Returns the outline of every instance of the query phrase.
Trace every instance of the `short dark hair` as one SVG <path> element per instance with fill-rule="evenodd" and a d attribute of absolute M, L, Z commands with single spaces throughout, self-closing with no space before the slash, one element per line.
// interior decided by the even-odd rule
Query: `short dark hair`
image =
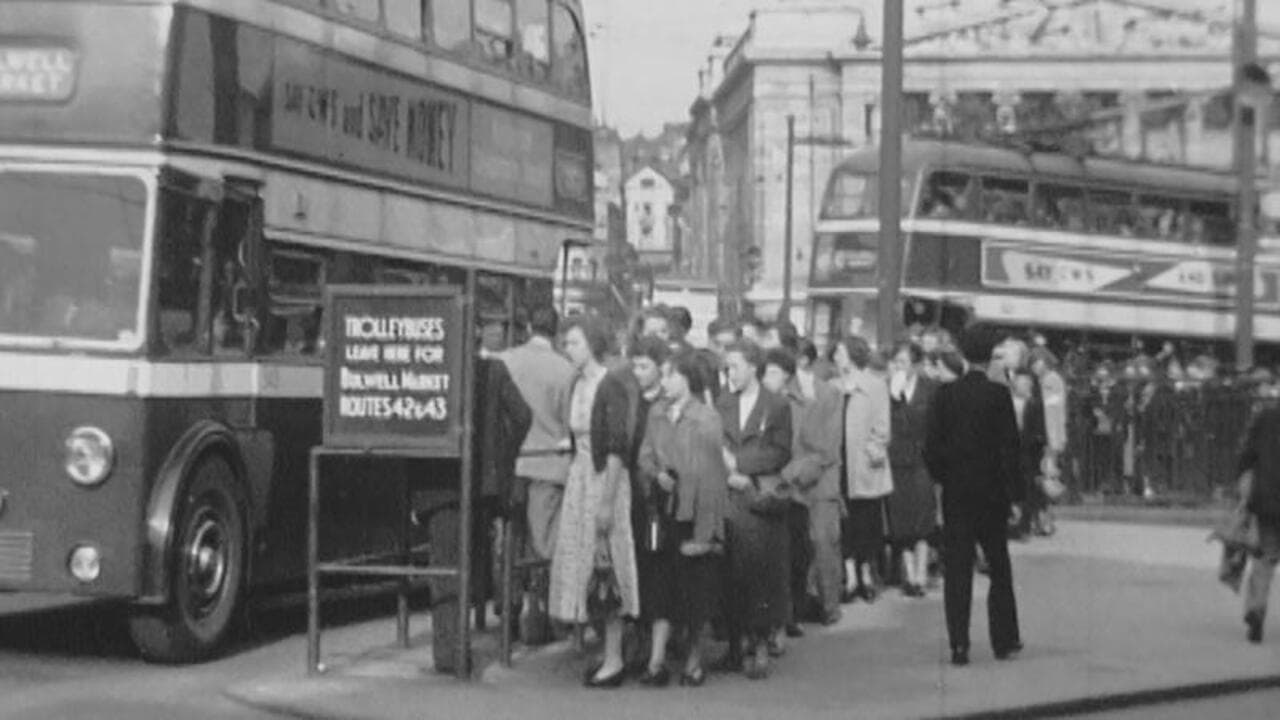
<path fill-rule="evenodd" d="M 935 351 L 930 355 L 933 362 L 945 368 L 957 376 L 963 375 L 965 369 L 963 359 L 959 353 L 953 349 L 943 349 L 945 350 Z"/>
<path fill-rule="evenodd" d="M 978 324 L 966 328 L 962 333 L 958 343 L 960 352 L 966 361 L 975 364 L 985 364 L 991 361 L 993 351 L 997 343 L 995 330 L 986 325 Z"/>
<path fill-rule="evenodd" d="M 574 328 L 578 328 L 583 333 L 593 357 L 598 361 L 602 361 L 608 353 L 613 341 L 609 327 L 600 319 L 594 316 L 584 315 L 579 315 L 570 320 L 565 329 L 565 333 Z"/>
<path fill-rule="evenodd" d="M 720 317 L 712 321 L 708 326 L 708 339 L 713 339 L 718 335 L 728 332 L 733 333 L 736 338 L 741 338 L 741 330 L 739 325 L 726 318 Z"/>
<path fill-rule="evenodd" d="M 553 339 L 558 333 L 560 325 L 559 313 L 550 305 L 540 305 L 533 308 L 529 313 L 529 325 L 531 333 Z"/>
<path fill-rule="evenodd" d="M 784 347 L 776 347 L 768 350 L 765 355 L 764 366 L 773 365 L 778 367 L 789 376 L 794 376 L 796 372 L 796 360 L 792 352 Z"/>
<path fill-rule="evenodd" d="M 837 342 L 837 345 L 843 345 L 851 361 L 855 367 L 861 370 L 866 368 L 870 364 L 872 354 L 870 346 L 867 340 L 858 335 L 849 334 L 843 337 Z"/>
<path fill-rule="evenodd" d="M 914 341 L 904 340 L 895 344 L 893 348 L 891 357 L 895 357 L 902 352 L 906 351 L 912 364 L 918 364 L 922 362 L 924 357 L 924 352 L 922 347 Z"/>
<path fill-rule="evenodd" d="M 635 340 L 628 348 L 628 358 L 646 357 L 653 361 L 656 365 L 661 366 L 672 354 L 669 344 L 656 337 L 646 336 Z"/>
<path fill-rule="evenodd" d="M 802 357 L 807 358 L 810 363 L 816 362 L 818 355 L 815 344 L 810 340 L 806 338 L 800 338 L 797 344 L 797 357 Z"/>
<path fill-rule="evenodd" d="M 668 311 L 667 316 L 670 323 L 680 328 L 682 334 L 687 334 L 692 328 L 692 317 L 690 312 L 685 306 L 671 306 Z"/>
<path fill-rule="evenodd" d="M 794 323 L 788 320 L 780 320 L 774 326 L 780 345 L 785 348 L 794 355 L 798 353 L 800 336 L 797 328 Z"/>
<path fill-rule="evenodd" d="M 691 394 L 696 397 L 701 397 L 707 388 L 704 378 L 703 365 L 695 352 L 690 350 L 684 350 L 669 357 L 666 362 L 670 364 L 671 368 L 685 378 L 689 386 Z"/>
<path fill-rule="evenodd" d="M 764 363 L 764 354 L 759 345 L 748 340 L 739 340 L 725 349 L 726 354 L 733 353 L 738 353 L 742 355 L 747 362 L 757 369 L 758 373 L 763 371 Z"/>

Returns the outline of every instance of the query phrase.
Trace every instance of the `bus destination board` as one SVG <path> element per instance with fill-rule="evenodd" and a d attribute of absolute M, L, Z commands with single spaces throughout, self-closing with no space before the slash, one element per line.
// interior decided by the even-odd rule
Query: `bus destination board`
<path fill-rule="evenodd" d="M 423 451 L 443 457 L 460 456 L 462 411 L 465 322 L 461 289 L 449 288 L 395 287 L 360 285 L 341 285 L 328 288 L 326 311 L 327 326 L 324 407 L 324 445 L 333 447 Z"/>

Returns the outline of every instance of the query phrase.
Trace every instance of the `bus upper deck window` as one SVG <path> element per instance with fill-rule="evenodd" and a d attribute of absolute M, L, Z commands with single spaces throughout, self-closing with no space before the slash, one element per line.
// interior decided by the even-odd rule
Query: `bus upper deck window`
<path fill-rule="evenodd" d="M 494 61 L 505 62 L 514 56 L 514 23 L 512 0 L 475 0 L 474 4 L 476 40 L 481 44 L 481 49 L 485 56 Z"/>
<path fill-rule="evenodd" d="M 980 216 L 984 221 L 1002 224 L 1024 224 L 1028 222 L 1029 216 L 1028 210 L 1029 184 L 1026 180 L 994 177 L 984 177 L 981 181 L 982 188 Z"/>
<path fill-rule="evenodd" d="M 342 14 L 373 23 L 377 23 L 380 19 L 380 0 L 335 0 L 332 4 Z"/>
<path fill-rule="evenodd" d="M 387 29 L 396 35 L 412 39 L 421 39 L 424 31 L 423 18 L 424 3 L 420 0 L 383 0 L 384 22 Z"/>
<path fill-rule="evenodd" d="M 517 0 L 517 23 L 520 52 L 518 62 L 518 69 L 524 74 L 540 80 L 547 79 L 551 61 L 549 40 L 550 30 L 548 0 Z"/>
<path fill-rule="evenodd" d="M 1235 228 L 1230 204 L 1226 202 L 1206 201 L 1194 201 L 1189 203 L 1187 232 L 1190 243 L 1199 244 L 1229 246 L 1234 244 L 1235 236 Z"/>
<path fill-rule="evenodd" d="M 463 51 L 470 45 L 472 38 L 472 17 L 470 0 L 429 0 L 428 6 L 432 39 L 436 45 L 448 50 Z"/>
<path fill-rule="evenodd" d="M 1086 216 L 1083 189 L 1075 186 L 1051 184 L 1041 184 L 1036 186 L 1032 201 L 1031 222 L 1038 227 L 1073 232 L 1084 232 L 1086 228 Z"/>
<path fill-rule="evenodd" d="M 941 219 L 968 219 L 974 216 L 971 190 L 973 185 L 972 179 L 968 174 L 950 171 L 939 171 L 931 174 L 925 188 L 920 205 L 921 214 L 925 217 Z"/>
<path fill-rule="evenodd" d="M 556 3 L 553 7 L 551 44 L 552 50 L 552 79 L 557 88 L 577 98 L 584 99 L 589 96 L 589 82 L 585 40 L 579 21 L 566 6 Z"/>

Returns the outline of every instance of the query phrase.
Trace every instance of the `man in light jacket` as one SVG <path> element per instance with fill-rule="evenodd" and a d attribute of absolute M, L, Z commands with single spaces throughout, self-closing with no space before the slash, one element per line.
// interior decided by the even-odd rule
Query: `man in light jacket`
<path fill-rule="evenodd" d="M 523 487 L 524 515 L 529 546 L 539 559 L 551 560 L 558 529 L 560 510 L 571 457 L 571 438 L 568 424 L 570 397 L 575 372 L 569 361 L 557 352 L 554 343 L 558 333 L 559 318 L 553 307 L 543 305 L 530 312 L 530 339 L 522 345 L 501 354 L 515 383 L 531 410 L 533 422 L 521 448 L 521 455 L 516 464 L 518 483 Z M 522 640 L 527 642 L 545 639 L 543 615 L 546 599 L 545 571 L 536 574 L 525 600 L 526 621 L 521 630 Z"/>
<path fill-rule="evenodd" d="M 885 539 L 885 499 L 894 491 L 887 450 L 891 430 L 891 407 L 886 379 L 871 371 L 872 350 L 866 340 L 857 336 L 847 336 L 837 344 L 833 358 L 841 374 L 840 382 L 845 394 L 842 455 L 848 516 L 844 536 L 844 552 L 846 572 L 846 599 L 858 596 L 870 603 L 876 600 L 879 589 L 874 567 L 883 550 Z"/>
<path fill-rule="evenodd" d="M 794 440 L 792 458 L 780 474 L 798 490 L 798 499 L 807 511 L 808 553 L 808 573 L 817 591 L 822 625 L 833 625 L 841 619 L 840 603 L 842 583 L 841 522 L 846 512 L 840 489 L 843 397 L 839 390 L 828 382 L 819 379 L 812 384 L 813 398 L 807 397 L 793 372 L 781 382 L 792 407 Z M 770 352 L 766 359 L 765 385 L 772 390 L 771 374 L 775 372 L 785 375 L 788 367 L 779 350 Z M 793 586 L 793 604 L 797 590 Z"/>

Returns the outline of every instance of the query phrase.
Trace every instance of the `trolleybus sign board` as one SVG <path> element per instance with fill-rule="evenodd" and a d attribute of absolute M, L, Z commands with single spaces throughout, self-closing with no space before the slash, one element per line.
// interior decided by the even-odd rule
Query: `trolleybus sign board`
<path fill-rule="evenodd" d="M 461 455 L 463 362 L 467 334 L 464 319 L 463 289 L 454 287 L 394 287 L 367 285 L 340 285 L 327 288 L 326 318 L 328 323 L 324 393 L 324 445 L 330 447 L 393 449 L 433 452 L 444 458 Z"/>

